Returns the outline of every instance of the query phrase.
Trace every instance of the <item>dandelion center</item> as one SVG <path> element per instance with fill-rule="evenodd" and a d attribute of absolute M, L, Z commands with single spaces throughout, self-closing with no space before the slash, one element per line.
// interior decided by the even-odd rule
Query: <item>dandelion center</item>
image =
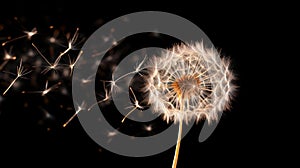
<path fill-rule="evenodd" d="M 176 93 L 177 97 L 184 99 L 188 99 L 196 92 L 198 87 L 199 87 L 200 83 L 200 79 L 194 75 L 185 75 L 180 78 L 176 79 L 171 85 L 171 89 Z"/>

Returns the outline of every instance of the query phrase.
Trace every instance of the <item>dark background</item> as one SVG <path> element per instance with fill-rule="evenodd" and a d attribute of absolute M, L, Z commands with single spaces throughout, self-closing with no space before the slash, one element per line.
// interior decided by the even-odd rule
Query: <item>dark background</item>
<path fill-rule="evenodd" d="M 278 4 L 271 4 L 265 5 L 257 3 L 234 4 L 224 3 L 205 3 L 198 5 L 191 2 L 182 2 L 178 4 L 164 5 L 147 1 L 136 7 L 115 6 L 118 2 L 113 5 L 101 5 L 101 1 L 98 5 L 89 3 L 81 4 L 58 1 L 32 3 L 18 2 L 14 4 L 7 5 L 7 9 L 1 12 L 0 22 L 6 23 L 15 16 L 27 15 L 25 24 L 29 27 L 52 23 L 58 25 L 65 25 L 69 31 L 79 26 L 81 34 L 87 37 L 93 33 L 99 26 L 99 18 L 103 24 L 119 16 L 133 12 L 147 10 L 158 10 L 173 13 L 186 18 L 199 26 L 211 40 L 217 49 L 221 49 L 222 53 L 232 58 L 234 69 L 238 76 L 239 89 L 231 110 L 224 113 L 216 130 L 204 143 L 199 143 L 197 139 L 202 125 L 195 125 L 182 141 L 178 164 L 179 168 L 211 166 L 234 167 L 256 166 L 284 163 L 289 164 L 290 162 L 282 157 L 285 151 L 294 149 L 287 146 L 283 139 L 290 135 L 281 128 L 283 119 L 277 117 L 278 112 L 285 112 L 286 109 L 281 110 L 283 102 L 276 98 L 273 88 L 275 76 L 273 66 L 278 60 L 273 53 L 275 46 L 270 45 L 274 40 L 278 40 L 280 36 L 273 33 L 275 23 L 287 22 L 285 18 L 278 10 L 285 7 Z M 32 111 L 24 109 L 22 104 L 32 98 L 32 105 L 39 98 L 14 94 L 5 96 L 5 101 L 1 102 L 0 125 L 0 165 L 8 163 L 11 167 L 16 164 L 20 164 L 24 166 L 64 166 L 71 167 L 82 164 L 86 167 L 117 167 L 121 165 L 125 167 L 171 167 L 175 147 L 155 156 L 140 158 L 132 158 L 110 153 L 93 142 L 81 127 L 76 117 L 67 128 L 59 128 L 56 124 L 50 123 L 52 130 L 48 132 L 46 127 L 37 124 L 38 116 Z M 73 113 L 68 111 L 68 115 L 58 114 L 56 122 L 60 124 L 68 118 Z M 59 97 L 54 103 L 61 101 L 72 106 L 72 97 Z M 1 86 L 1 91 L 5 89 L 5 86 Z"/>

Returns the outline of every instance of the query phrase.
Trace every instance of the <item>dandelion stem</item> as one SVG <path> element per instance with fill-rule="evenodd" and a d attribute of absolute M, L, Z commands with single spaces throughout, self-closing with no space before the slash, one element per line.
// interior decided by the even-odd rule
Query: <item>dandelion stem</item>
<path fill-rule="evenodd" d="M 178 159 L 179 152 L 181 140 L 182 132 L 182 124 L 183 122 L 181 118 L 179 121 L 179 127 L 177 141 L 175 152 L 173 161 L 172 168 L 176 168 Z"/>

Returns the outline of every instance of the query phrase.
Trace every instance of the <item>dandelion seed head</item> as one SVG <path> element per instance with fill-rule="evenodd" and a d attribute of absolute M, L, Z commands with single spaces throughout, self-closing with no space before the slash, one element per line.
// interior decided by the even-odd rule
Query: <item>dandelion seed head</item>
<path fill-rule="evenodd" d="M 183 120 L 187 123 L 193 119 L 197 121 L 203 119 L 207 119 L 209 123 L 214 120 L 217 120 L 219 113 L 229 108 L 231 99 L 235 89 L 233 82 L 235 78 L 230 68 L 230 61 L 220 57 L 220 53 L 212 48 L 206 48 L 203 43 L 197 42 L 189 45 L 183 44 L 177 45 L 170 49 L 162 53 L 160 57 L 152 57 L 146 64 L 150 73 L 145 79 L 147 83 L 143 89 L 143 90 L 149 94 L 149 100 L 148 102 L 155 113 L 163 114 L 164 119 L 168 122 L 171 121 L 177 122 L 178 121 Z"/>

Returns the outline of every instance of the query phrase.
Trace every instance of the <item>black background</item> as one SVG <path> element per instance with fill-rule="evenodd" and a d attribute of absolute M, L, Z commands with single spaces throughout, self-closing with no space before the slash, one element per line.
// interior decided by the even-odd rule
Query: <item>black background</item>
<path fill-rule="evenodd" d="M 203 3 L 195 4 L 191 2 L 183 2 L 165 5 L 153 2 L 139 2 L 138 7 L 127 5 L 116 6 L 118 2 L 112 5 L 98 1 L 99 5 L 88 3 L 83 3 L 55 1 L 47 2 L 32 3 L 20 2 L 8 5 L 6 10 L 2 11 L 1 20 L 8 20 L 16 16 L 32 14 L 27 21 L 28 26 L 46 23 L 44 15 L 49 15 L 47 22 L 55 22 L 55 24 L 64 24 L 68 27 L 79 27 L 81 32 L 88 37 L 98 28 L 95 23 L 99 18 L 106 22 L 119 16 L 133 12 L 147 10 L 155 10 L 173 13 L 186 18 L 199 26 L 211 40 L 216 47 L 221 49 L 222 53 L 232 58 L 235 70 L 238 76 L 239 89 L 231 111 L 225 112 L 217 128 L 210 138 L 203 143 L 199 143 L 197 138 L 202 127 L 196 125 L 182 141 L 178 164 L 179 168 L 212 166 L 233 167 L 257 166 L 284 163 L 289 164 L 290 162 L 283 158 L 284 151 L 294 149 L 288 146 L 282 140 L 289 134 L 281 130 L 282 118 L 274 118 L 288 109 L 281 109 L 283 103 L 273 89 L 277 70 L 271 68 L 279 61 L 272 51 L 276 50 L 276 46 L 270 44 L 276 40 L 281 42 L 280 35 L 274 35 L 273 31 L 278 25 L 286 23 L 286 17 L 281 14 L 280 9 L 285 7 L 278 4 L 269 4 L 265 5 L 258 3 L 231 4 L 227 3 Z M 81 164 L 87 167 L 117 167 L 121 165 L 125 167 L 171 167 L 175 147 L 155 156 L 140 158 L 131 158 L 111 153 L 102 148 L 91 140 L 81 127 L 76 118 L 69 127 L 62 129 L 56 129 L 50 132 L 36 124 L 33 114 L 29 115 L 22 113 L 22 104 L 27 97 L 13 96 L 1 104 L 0 127 L 0 165 L 8 163 L 11 167 L 16 164 L 20 164 L 24 166 L 64 166 L 71 167 Z M 64 100 L 72 103 L 72 98 Z M 287 44 L 281 44 L 282 47 Z"/>

